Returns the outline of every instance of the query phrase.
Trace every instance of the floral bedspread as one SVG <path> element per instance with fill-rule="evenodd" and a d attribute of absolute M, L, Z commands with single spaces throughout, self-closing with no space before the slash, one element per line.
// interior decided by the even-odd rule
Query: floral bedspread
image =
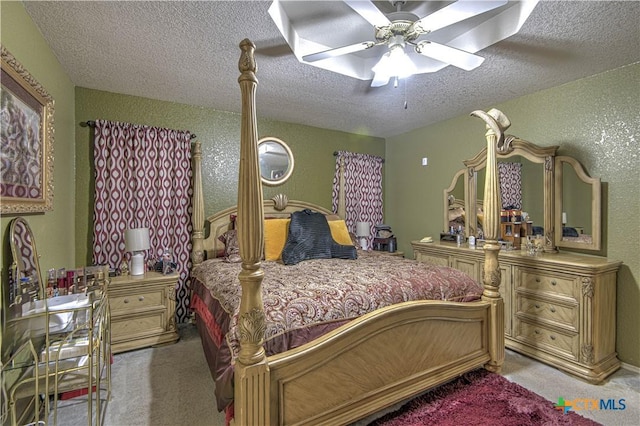
<path fill-rule="evenodd" d="M 373 252 L 358 251 L 358 260 L 332 259 L 307 260 L 295 265 L 286 266 L 277 262 L 263 262 L 264 278 L 262 285 L 262 295 L 266 318 L 265 348 L 268 354 L 291 348 L 278 342 L 278 338 L 297 330 L 303 331 L 324 324 L 341 323 L 385 306 L 412 300 L 437 300 L 463 302 L 478 300 L 482 293 L 482 286 L 465 274 L 453 268 L 432 266 L 415 261 Z M 234 360 L 239 349 L 239 337 L 235 335 L 242 291 L 238 280 L 241 264 L 210 260 L 198 265 L 192 272 L 192 276 L 202 283 L 229 317 L 228 330 L 221 330 Z M 292 346 L 291 338 L 287 338 L 287 346 Z M 279 349 L 269 348 L 270 343 Z M 296 346 L 303 342 L 297 341 Z"/>

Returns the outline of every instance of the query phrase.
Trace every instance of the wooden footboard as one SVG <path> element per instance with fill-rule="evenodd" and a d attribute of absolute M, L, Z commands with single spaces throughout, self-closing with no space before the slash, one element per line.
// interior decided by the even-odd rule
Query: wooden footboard
<path fill-rule="evenodd" d="M 375 311 L 358 319 L 311 343 L 268 359 L 271 383 L 265 398 L 270 407 L 270 423 L 293 425 L 329 425 L 346 424 L 443 383 L 467 371 L 480 367 L 490 359 L 488 338 L 489 306 L 485 303 L 450 303 L 424 301 L 404 303 Z"/>
<path fill-rule="evenodd" d="M 242 269 L 239 278 L 242 288 L 239 322 L 240 332 L 240 354 L 234 366 L 234 404 L 236 425 L 290 424 L 347 424 L 454 378 L 463 373 L 482 366 L 493 371 L 499 371 L 504 359 L 504 304 L 499 294 L 500 272 L 498 261 L 499 191 L 495 150 L 504 143 L 504 130 L 511 124 L 499 110 L 472 112 L 486 123 L 487 157 L 485 187 L 485 265 L 483 273 L 484 292 L 481 301 L 470 303 L 425 301 L 407 302 L 374 311 L 296 349 L 267 358 L 263 348 L 265 321 L 261 297 L 263 236 L 263 203 L 257 152 L 257 124 L 255 106 L 256 66 L 253 54 L 255 47 L 249 40 L 242 40 L 239 65 L 242 100 L 242 119 L 237 223 Z M 194 263 L 201 263 L 205 248 L 202 244 L 204 212 L 194 210 Z M 202 184 L 199 178 L 199 149 L 194 158 L 194 209 L 202 209 Z"/>

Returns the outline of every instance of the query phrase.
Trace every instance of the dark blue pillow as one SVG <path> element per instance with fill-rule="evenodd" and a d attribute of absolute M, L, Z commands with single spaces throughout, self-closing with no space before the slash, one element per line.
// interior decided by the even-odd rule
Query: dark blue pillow
<path fill-rule="evenodd" d="M 575 228 L 571 227 L 563 227 L 562 234 L 563 237 L 577 237 L 580 235 L 579 234 Z"/>

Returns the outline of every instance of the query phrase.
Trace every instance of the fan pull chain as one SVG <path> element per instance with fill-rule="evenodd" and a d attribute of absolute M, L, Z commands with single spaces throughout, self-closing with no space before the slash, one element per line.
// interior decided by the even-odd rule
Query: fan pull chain
<path fill-rule="evenodd" d="M 407 89 L 409 77 L 405 79 L 404 90 L 404 108 L 406 111 L 408 107 L 407 96 Z"/>

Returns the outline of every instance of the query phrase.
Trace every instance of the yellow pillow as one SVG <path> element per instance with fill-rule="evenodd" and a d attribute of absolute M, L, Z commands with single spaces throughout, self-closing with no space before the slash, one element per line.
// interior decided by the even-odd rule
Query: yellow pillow
<path fill-rule="evenodd" d="M 281 254 L 287 239 L 290 219 L 269 219 L 264 221 L 264 226 L 265 260 L 270 261 L 276 261 L 281 258 Z"/>
<path fill-rule="evenodd" d="M 328 221 L 333 239 L 339 244 L 344 245 L 354 245 L 344 220 L 332 220 Z"/>

